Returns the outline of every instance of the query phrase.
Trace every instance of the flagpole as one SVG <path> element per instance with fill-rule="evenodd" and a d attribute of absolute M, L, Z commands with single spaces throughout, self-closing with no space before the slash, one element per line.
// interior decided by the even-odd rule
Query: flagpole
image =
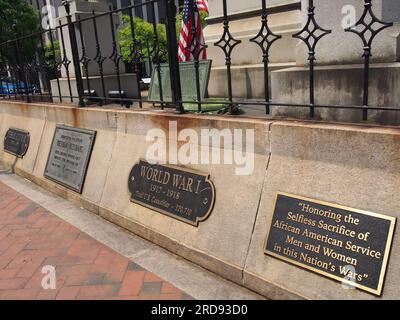
<path fill-rule="evenodd" d="M 166 0 L 167 9 L 166 7 L 167 21 L 167 40 L 169 57 L 170 71 L 170 76 L 172 96 L 172 102 L 176 109 L 176 113 L 180 114 L 184 114 L 184 109 L 182 103 L 182 97 L 180 75 L 179 63 L 178 56 L 178 47 L 176 31 L 176 17 L 177 9 L 174 0 Z"/>

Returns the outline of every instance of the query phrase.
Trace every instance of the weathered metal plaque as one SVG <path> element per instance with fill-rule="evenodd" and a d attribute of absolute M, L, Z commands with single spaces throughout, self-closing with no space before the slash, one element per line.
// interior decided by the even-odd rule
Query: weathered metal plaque
<path fill-rule="evenodd" d="M 387 266 L 396 222 L 396 218 L 297 196 L 283 193 L 278 193 L 271 225 L 265 248 L 265 253 L 288 262 L 325 276 L 374 294 L 380 296 L 382 292 L 385 274 Z"/>
<path fill-rule="evenodd" d="M 199 222 L 206 220 L 210 214 L 213 208 L 215 200 L 215 189 L 213 183 L 210 181 L 209 176 L 190 170 L 170 166 L 160 165 L 152 165 L 145 161 L 141 161 L 133 167 L 129 176 L 128 188 L 131 194 L 131 201 L 195 226 L 198 226 Z"/>
<path fill-rule="evenodd" d="M 4 151 L 13 155 L 19 158 L 23 158 L 23 157 L 26 153 L 28 149 L 30 141 L 30 136 L 29 132 L 22 130 L 14 128 L 10 128 L 7 132 L 4 139 Z"/>
<path fill-rule="evenodd" d="M 61 125 L 57 125 L 54 135 L 44 174 L 45 177 L 54 181 L 66 187 L 79 193 L 82 193 L 84 183 L 96 135 L 96 132 L 90 130 L 71 127 Z"/>
<path fill-rule="evenodd" d="M 183 100 L 188 101 L 193 101 L 197 99 L 196 76 L 194 62 L 184 62 L 179 64 L 180 72 L 182 95 Z M 212 60 L 201 60 L 199 66 L 200 88 L 201 98 L 205 99 L 211 70 Z M 163 98 L 163 101 L 171 102 L 172 98 L 169 68 L 169 64 L 161 64 L 160 69 Z M 160 100 L 160 84 L 155 66 L 153 70 L 149 91 L 149 100 L 158 101 Z"/>

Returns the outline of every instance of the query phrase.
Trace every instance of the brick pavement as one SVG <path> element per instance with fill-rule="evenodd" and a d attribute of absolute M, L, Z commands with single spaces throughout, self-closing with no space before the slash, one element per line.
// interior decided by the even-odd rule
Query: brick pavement
<path fill-rule="evenodd" d="M 191 299 L 191 297 L 176 288 L 171 284 L 142 268 L 132 261 L 109 248 L 2 183 L 0 183 L 0 299 L 109 299 L 136 300 L 140 299 L 157 300 L 168 300 Z M 43 266 L 53 266 L 56 271 L 56 289 L 50 289 L 46 290 L 42 288 L 42 281 L 46 274 L 42 273 Z"/>

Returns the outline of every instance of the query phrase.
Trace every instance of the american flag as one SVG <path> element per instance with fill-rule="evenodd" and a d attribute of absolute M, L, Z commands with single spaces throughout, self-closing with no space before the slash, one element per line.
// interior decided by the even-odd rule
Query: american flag
<path fill-rule="evenodd" d="M 208 4 L 208 0 L 197 0 L 197 6 L 200 12 L 201 11 L 205 11 L 208 15 L 209 11 Z"/>
<path fill-rule="evenodd" d="M 208 12 L 208 5 L 206 0 L 185 0 L 183 10 L 183 18 L 179 41 L 179 50 L 178 50 L 180 62 L 192 61 L 197 58 L 200 60 L 204 60 L 207 58 L 206 49 L 201 50 L 205 44 L 200 15 L 199 10 L 199 3 L 202 9 L 203 10 Z M 194 35 L 192 31 L 193 24 L 196 26 L 196 34 Z"/>

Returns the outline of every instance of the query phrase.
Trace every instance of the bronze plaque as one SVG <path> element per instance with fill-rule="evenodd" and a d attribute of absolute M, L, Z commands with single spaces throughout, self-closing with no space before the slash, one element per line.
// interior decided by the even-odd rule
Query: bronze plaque
<path fill-rule="evenodd" d="M 181 62 L 179 65 L 182 89 L 182 97 L 184 101 L 193 101 L 197 99 L 196 79 L 196 75 L 194 62 Z M 200 95 L 202 99 L 206 98 L 212 62 L 211 60 L 202 60 L 199 64 L 200 90 Z M 172 102 L 172 94 L 171 89 L 169 64 L 160 64 L 160 75 L 163 97 L 163 101 Z M 160 100 L 160 86 L 157 69 L 157 66 L 154 66 L 149 90 L 149 100 L 153 100 L 157 101 Z"/>
<path fill-rule="evenodd" d="M 22 130 L 14 128 L 10 128 L 7 132 L 4 139 L 4 151 L 13 155 L 19 158 L 23 158 L 23 157 L 26 153 L 28 149 L 30 141 L 30 136 L 29 132 Z"/>
<path fill-rule="evenodd" d="M 83 188 L 90 159 L 95 139 L 96 132 L 91 130 L 77 128 L 61 125 L 57 125 L 54 135 L 46 166 L 44 174 L 45 177 L 74 191 L 82 193 Z"/>
<path fill-rule="evenodd" d="M 356 209 L 284 193 L 278 193 L 276 198 L 275 207 L 271 224 L 265 247 L 265 253 L 288 262 L 379 296 L 381 295 L 395 226 L 397 218 Z"/>
<path fill-rule="evenodd" d="M 213 183 L 209 179 L 209 175 L 199 173 L 194 171 L 176 167 L 163 165 L 154 165 L 142 160 L 133 167 L 129 176 L 128 187 L 131 194 L 131 201 L 195 226 L 198 226 L 199 222 L 206 220 L 210 214 L 213 208 L 215 200 L 215 191 Z"/>

